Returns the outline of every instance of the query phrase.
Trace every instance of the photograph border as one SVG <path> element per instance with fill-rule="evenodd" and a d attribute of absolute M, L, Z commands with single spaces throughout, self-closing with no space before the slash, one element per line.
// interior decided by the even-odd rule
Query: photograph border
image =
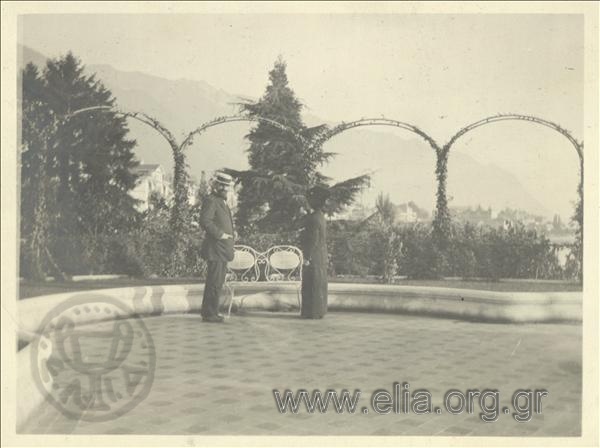
<path fill-rule="evenodd" d="M 598 446 L 598 335 L 599 308 L 598 271 L 599 230 L 598 207 L 599 145 L 598 126 L 600 122 L 598 102 L 598 22 L 598 2 L 333 2 L 155 2 L 2 2 L 2 158 L 1 163 L 2 237 L 2 351 L 2 446 L 105 446 L 109 445 L 148 446 L 206 446 L 302 446 L 309 445 L 346 446 L 387 446 L 392 445 L 445 446 Z M 172 436 L 150 435 L 121 436 L 87 435 L 16 435 L 16 355 L 18 276 L 18 182 L 17 139 L 19 128 L 17 110 L 17 44 L 19 15 L 49 13 L 56 14 L 80 13 L 93 14 L 106 13 L 157 14 L 250 14 L 374 14 L 581 14 L 585 16 L 584 85 L 584 139 L 585 143 L 584 186 L 584 269 L 582 339 L 583 343 L 582 384 L 582 437 L 419 437 L 389 436 L 376 437 L 358 436 Z"/>

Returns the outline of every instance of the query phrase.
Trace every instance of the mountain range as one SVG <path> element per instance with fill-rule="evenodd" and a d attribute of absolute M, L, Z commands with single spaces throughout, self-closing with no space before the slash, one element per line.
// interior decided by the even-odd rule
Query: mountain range
<path fill-rule="evenodd" d="M 367 172 L 372 172 L 372 185 L 358 199 L 365 205 L 372 205 L 380 192 L 388 194 L 394 203 L 415 202 L 419 207 L 432 211 L 435 203 L 435 159 L 433 151 L 428 144 L 399 130 L 381 127 L 356 129 L 342 133 L 326 143 L 325 150 L 338 153 L 322 171 L 337 181 Z M 245 97 L 227 92 L 201 81 L 183 79 L 171 80 L 139 72 L 126 72 L 107 65 L 86 65 L 87 73 L 95 74 L 116 98 L 120 109 L 143 112 L 159 120 L 181 141 L 185 135 L 202 124 L 220 116 L 236 114 L 240 102 L 244 99 L 256 99 L 249 95 Z M 447 191 L 451 206 L 480 205 L 497 210 L 507 207 L 522 209 L 534 214 L 551 217 L 554 211 L 549 199 L 535 198 L 513 174 L 493 164 L 482 164 L 467 154 L 457 152 L 450 155 Z M 212 127 L 194 140 L 194 144 L 188 148 L 187 160 L 192 178 L 199 179 L 201 171 L 210 171 L 225 166 L 240 170 L 248 166 L 246 150 L 249 144 L 244 138 L 253 124 L 242 122 Z M 137 142 L 136 153 L 141 162 L 161 164 L 168 172 L 173 168 L 169 145 L 153 129 L 131 119 L 130 132 Z M 20 46 L 21 66 L 31 62 L 42 68 L 45 63 L 45 56 L 25 46 Z M 305 124 L 313 125 L 321 123 L 334 124 L 321 117 L 304 115 Z"/>

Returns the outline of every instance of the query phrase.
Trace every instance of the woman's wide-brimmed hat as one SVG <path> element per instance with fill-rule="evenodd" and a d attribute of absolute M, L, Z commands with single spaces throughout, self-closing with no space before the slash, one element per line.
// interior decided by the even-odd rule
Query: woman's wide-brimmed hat
<path fill-rule="evenodd" d="M 232 186 L 234 182 L 232 176 L 222 171 L 216 171 L 213 176 L 213 180 L 212 178 L 213 183 L 228 186 Z"/>
<path fill-rule="evenodd" d="M 331 194 L 330 189 L 327 185 L 318 184 L 310 188 L 307 193 L 307 198 L 309 202 L 314 202 L 322 206 L 329 198 Z"/>
<path fill-rule="evenodd" d="M 330 188 L 326 185 L 319 184 L 312 187 L 308 190 L 308 196 L 313 197 L 325 198 L 326 200 L 330 195 Z"/>

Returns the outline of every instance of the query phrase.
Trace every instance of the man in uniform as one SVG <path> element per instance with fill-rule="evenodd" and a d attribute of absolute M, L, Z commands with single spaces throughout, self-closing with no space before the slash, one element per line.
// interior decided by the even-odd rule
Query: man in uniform
<path fill-rule="evenodd" d="M 204 322 L 223 322 L 223 316 L 218 314 L 219 300 L 226 274 L 227 262 L 234 259 L 234 230 L 231 212 L 226 202 L 228 192 L 233 183 L 232 176 L 218 170 L 213 178 L 211 194 L 204 200 L 201 210 L 200 223 L 206 234 L 201 251 L 201 257 L 207 261 L 207 272 L 201 312 Z"/>

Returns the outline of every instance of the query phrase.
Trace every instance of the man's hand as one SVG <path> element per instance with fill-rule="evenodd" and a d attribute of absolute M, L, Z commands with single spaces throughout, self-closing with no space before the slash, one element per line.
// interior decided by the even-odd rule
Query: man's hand
<path fill-rule="evenodd" d="M 227 233 L 223 233 L 219 239 L 222 240 L 232 239 L 233 237 L 232 235 Z"/>

